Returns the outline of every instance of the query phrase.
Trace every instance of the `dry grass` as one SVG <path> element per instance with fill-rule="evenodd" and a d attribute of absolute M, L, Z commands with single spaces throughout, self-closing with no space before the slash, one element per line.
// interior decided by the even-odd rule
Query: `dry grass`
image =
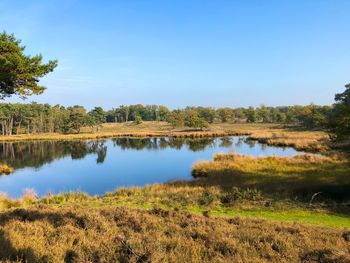
<path fill-rule="evenodd" d="M 214 129 L 210 128 L 206 130 L 196 130 L 185 128 L 174 129 L 168 124 L 164 122 L 155 122 L 143 122 L 137 126 L 131 122 L 125 123 L 107 123 L 102 125 L 99 132 L 91 133 L 89 128 L 83 128 L 81 133 L 77 134 L 42 133 L 36 134 L 26 134 L 7 136 L 0 136 L 0 141 L 13 141 L 36 140 L 71 140 L 96 139 L 118 137 L 137 137 L 141 138 L 146 137 L 157 137 L 168 136 L 178 138 L 191 138 L 214 137 L 233 135 L 237 134 L 224 129 Z"/>
<path fill-rule="evenodd" d="M 303 151 L 326 152 L 328 149 L 329 138 L 324 132 L 292 131 L 281 130 L 277 132 L 275 131 L 268 131 L 254 132 L 250 135 L 250 139 L 259 141 L 261 143 L 265 143 L 269 145 L 287 147 L 292 147 L 298 150 Z"/>
<path fill-rule="evenodd" d="M 120 207 L 116 208 L 86 208 L 78 205 L 71 207 L 55 207 L 44 205 L 27 209 L 18 209 L 10 210 L 0 214 L 0 259 L 5 261 L 48 262 L 350 262 L 349 250 L 350 246 L 350 233 L 343 230 L 328 229 L 287 223 L 269 222 L 263 220 L 247 219 L 236 217 L 228 219 L 207 216 L 195 215 L 184 211 L 174 210 L 169 211 L 158 208 L 144 210 Z"/>
<path fill-rule="evenodd" d="M 350 166 L 347 160 L 343 159 L 333 159 L 328 157 L 303 155 L 292 157 L 279 157 L 275 156 L 263 157 L 253 157 L 244 155 L 230 154 L 216 154 L 213 161 L 201 161 L 194 164 L 192 172 L 193 176 L 198 177 L 205 177 L 206 179 L 193 182 L 194 184 L 205 185 L 215 185 L 224 188 L 234 187 L 255 188 L 268 193 L 273 193 L 278 196 L 286 196 L 294 198 L 310 200 L 313 194 L 320 192 L 319 197 L 328 198 L 335 200 L 350 200 L 350 194 L 349 190 L 350 186 Z"/>

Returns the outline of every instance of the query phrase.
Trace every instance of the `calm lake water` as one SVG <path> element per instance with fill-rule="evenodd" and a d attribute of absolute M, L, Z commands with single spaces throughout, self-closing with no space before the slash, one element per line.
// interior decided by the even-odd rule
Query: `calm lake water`
<path fill-rule="evenodd" d="M 214 153 L 223 152 L 233 152 L 255 156 L 272 155 L 290 156 L 299 153 L 291 148 L 283 148 L 273 147 L 247 140 L 243 137 L 225 137 L 223 138 L 191 139 L 157 138 L 138 139 L 130 138 L 116 138 L 104 140 L 70 141 L 44 141 L 30 142 L 0 143 L 0 163 L 6 163 L 15 168 L 14 174 L 0 176 L 0 192 L 4 192 L 13 197 L 21 196 L 25 188 L 33 188 L 41 197 L 49 192 L 56 193 L 78 190 L 86 192 L 92 195 L 97 194 L 103 194 L 108 191 L 112 191 L 119 187 L 126 186 L 142 186 L 146 184 L 160 183 L 172 180 L 191 180 L 191 167 L 194 162 L 200 160 L 211 160 Z"/>

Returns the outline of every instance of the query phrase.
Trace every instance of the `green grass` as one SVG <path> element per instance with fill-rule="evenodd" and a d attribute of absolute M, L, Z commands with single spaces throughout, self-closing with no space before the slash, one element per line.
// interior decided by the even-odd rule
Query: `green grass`
<path fill-rule="evenodd" d="M 95 196 L 91 197 L 83 193 L 65 193 L 44 198 L 43 200 L 32 199 L 27 195 L 26 200 L 22 200 L 12 201 L 5 198 L 0 203 L 6 203 L 8 206 L 3 206 L 5 211 L 10 208 L 24 207 L 27 208 L 37 204 L 56 207 L 67 208 L 77 205 L 83 206 L 88 210 L 92 208 L 103 209 L 117 207 L 122 207 L 145 210 L 151 210 L 156 208 L 160 208 L 169 211 L 176 209 L 183 211 L 187 211 L 198 214 L 203 214 L 209 211 L 211 216 L 216 217 L 223 217 L 227 218 L 239 216 L 245 218 L 254 218 L 263 219 L 271 221 L 288 222 L 334 228 L 350 228 L 350 213 L 345 206 L 338 207 L 338 212 L 334 212 L 323 203 L 311 205 L 288 200 L 274 200 L 266 196 L 262 196 L 261 193 L 237 189 L 234 193 L 238 196 L 234 203 L 230 204 L 225 204 L 221 201 L 227 194 L 227 192 L 214 187 L 196 187 L 165 185 L 155 185 L 142 188 L 129 188 L 121 189 L 113 193 L 109 193 L 102 197 Z M 270 207 L 264 207 L 267 202 Z"/>
<path fill-rule="evenodd" d="M 335 214 L 324 212 L 319 212 L 304 210 L 291 210 L 279 211 L 258 209 L 256 210 L 245 210 L 222 208 L 212 209 L 211 213 L 215 216 L 221 216 L 230 217 L 237 216 L 263 219 L 282 222 L 294 222 L 302 224 L 308 224 L 328 227 L 337 228 L 350 228 L 350 216 L 343 215 L 339 214 Z"/>

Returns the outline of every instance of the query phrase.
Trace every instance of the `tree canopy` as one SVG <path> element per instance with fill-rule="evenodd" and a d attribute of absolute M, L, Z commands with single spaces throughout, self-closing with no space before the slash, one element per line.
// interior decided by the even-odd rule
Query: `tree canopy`
<path fill-rule="evenodd" d="M 53 71 L 57 65 L 57 60 L 51 60 L 46 63 L 42 62 L 43 58 L 42 55 L 29 56 L 24 54 L 25 46 L 21 46 L 21 41 L 15 38 L 13 34 L 10 35 L 5 32 L 0 34 L 0 98 L 7 97 L 13 95 L 18 95 L 23 98 L 35 94 L 41 94 L 46 88 L 38 83 L 40 78 Z"/>
<path fill-rule="evenodd" d="M 331 116 L 329 124 L 330 128 L 330 130 L 334 136 L 334 139 L 339 140 L 345 140 L 350 138 L 350 83 L 346 85 L 345 86 L 345 92 L 341 93 L 335 95 L 335 102 L 332 115 Z"/>

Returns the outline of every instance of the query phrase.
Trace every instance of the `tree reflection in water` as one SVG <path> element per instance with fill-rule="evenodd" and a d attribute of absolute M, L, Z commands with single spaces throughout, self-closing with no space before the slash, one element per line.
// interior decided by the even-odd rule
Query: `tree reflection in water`
<path fill-rule="evenodd" d="M 98 154 L 97 163 L 102 163 L 106 157 L 107 151 L 107 146 L 105 146 L 105 141 L 36 141 L 32 142 L 12 142 L 0 143 L 0 162 L 5 163 L 16 169 L 27 167 L 31 167 L 38 168 L 47 163 L 50 163 L 55 160 L 69 156 L 74 160 L 82 159 L 89 154 Z"/>
<path fill-rule="evenodd" d="M 157 150 L 169 148 L 177 149 L 181 149 L 182 147 L 187 146 L 189 150 L 194 152 L 203 150 L 208 147 L 212 147 L 215 146 L 215 138 L 191 139 L 167 138 L 163 137 L 161 138 L 145 138 L 141 139 L 129 138 L 116 138 L 112 139 L 114 146 L 118 146 L 124 150 L 128 149 L 141 150 Z"/>

